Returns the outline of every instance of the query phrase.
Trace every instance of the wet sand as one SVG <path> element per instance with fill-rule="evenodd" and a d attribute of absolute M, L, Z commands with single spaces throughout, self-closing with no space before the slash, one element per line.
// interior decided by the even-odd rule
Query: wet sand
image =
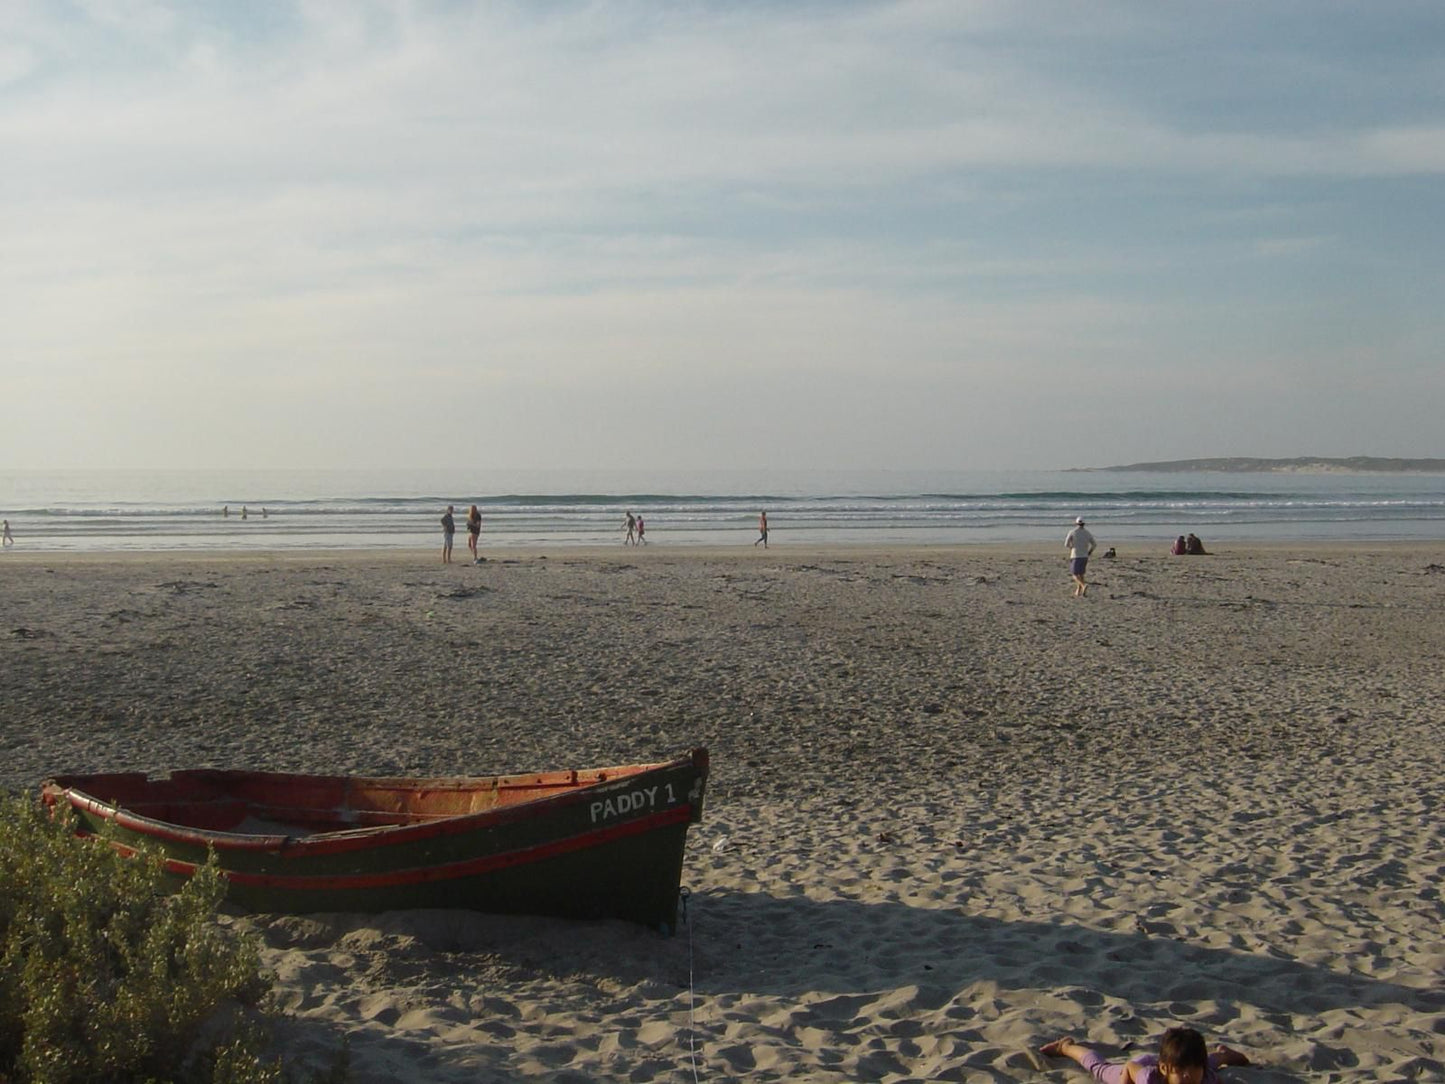
<path fill-rule="evenodd" d="M 516 551 L 444 568 L 432 553 L 91 559 L 14 553 L 0 557 L 0 785 L 28 788 L 55 772 L 212 766 L 462 775 L 661 759 L 702 744 L 713 752 L 708 810 L 688 844 L 688 924 L 672 939 L 629 925 L 434 912 L 233 919 L 263 935 L 287 1016 L 279 1035 L 290 1058 L 319 1065 L 349 1039 L 354 1081 L 509 1081 L 528 1074 L 560 1080 L 861 1080 L 1088 1079 L 1070 1063 L 1031 1052 L 1063 1032 L 1098 1039 L 1111 1053 L 1149 1047 L 1168 1024 L 1185 1021 L 1263 1063 L 1225 1076 L 1248 1081 L 1445 1079 L 1441 797 L 1445 787 L 1445 545 L 1245 546 L 1194 559 L 1132 549 L 1092 564 L 1089 596 L 1074 600 L 1061 548 L 812 549 Z"/>

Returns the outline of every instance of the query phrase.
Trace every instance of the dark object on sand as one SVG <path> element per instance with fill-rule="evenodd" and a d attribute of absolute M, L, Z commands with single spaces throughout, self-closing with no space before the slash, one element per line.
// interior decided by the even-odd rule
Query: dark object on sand
<path fill-rule="evenodd" d="M 484 778 L 376 778 L 214 770 L 179 771 L 157 779 L 138 773 L 62 776 L 46 782 L 41 795 L 48 804 L 67 802 L 78 812 L 78 834 L 91 835 L 113 822 L 112 846 L 127 853 L 146 843 L 161 848 L 171 875 L 188 878 L 213 848 L 233 902 L 252 910 L 272 912 L 375 911 L 409 908 L 465 908 L 487 912 L 626 919 L 671 930 L 676 916 L 686 831 L 701 815 L 709 766 L 705 748 L 671 762 Z"/>

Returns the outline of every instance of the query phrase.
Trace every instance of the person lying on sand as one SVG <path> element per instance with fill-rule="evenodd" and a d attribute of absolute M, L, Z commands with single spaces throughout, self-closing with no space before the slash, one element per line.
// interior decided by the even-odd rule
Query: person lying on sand
<path fill-rule="evenodd" d="M 1202 1035 L 1192 1028 L 1176 1027 L 1168 1030 L 1161 1039 L 1157 1055 L 1140 1055 L 1126 1062 L 1108 1062 L 1093 1049 L 1069 1037 L 1060 1038 L 1042 1046 L 1040 1054 L 1071 1058 L 1103 1084 L 1218 1084 L 1217 1069 L 1221 1066 L 1246 1066 L 1252 1063 L 1243 1053 L 1219 1044 L 1209 1053 Z"/>

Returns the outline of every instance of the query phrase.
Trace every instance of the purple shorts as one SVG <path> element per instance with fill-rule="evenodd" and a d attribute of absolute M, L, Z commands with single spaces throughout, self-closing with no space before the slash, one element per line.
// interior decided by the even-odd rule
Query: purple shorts
<path fill-rule="evenodd" d="M 1088 561 L 1088 557 L 1076 557 L 1070 559 L 1070 570 L 1072 575 L 1077 576 L 1082 576 L 1085 572 Z"/>

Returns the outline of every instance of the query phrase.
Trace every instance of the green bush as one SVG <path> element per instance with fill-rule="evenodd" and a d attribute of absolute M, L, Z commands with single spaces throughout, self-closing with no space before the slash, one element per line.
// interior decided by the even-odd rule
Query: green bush
<path fill-rule="evenodd" d="M 160 1082 L 247 1084 L 282 1081 L 280 1066 L 259 1059 L 260 1037 L 254 1030 L 202 1038 L 226 1005 L 255 1005 L 267 990 L 255 944 L 232 935 L 214 919 L 224 884 L 213 863 L 202 869 L 177 893 L 169 895 L 159 855 L 123 858 L 109 847 L 75 838 L 68 806 L 52 817 L 32 800 L 0 797 L 0 1084 L 120 1084 Z"/>

